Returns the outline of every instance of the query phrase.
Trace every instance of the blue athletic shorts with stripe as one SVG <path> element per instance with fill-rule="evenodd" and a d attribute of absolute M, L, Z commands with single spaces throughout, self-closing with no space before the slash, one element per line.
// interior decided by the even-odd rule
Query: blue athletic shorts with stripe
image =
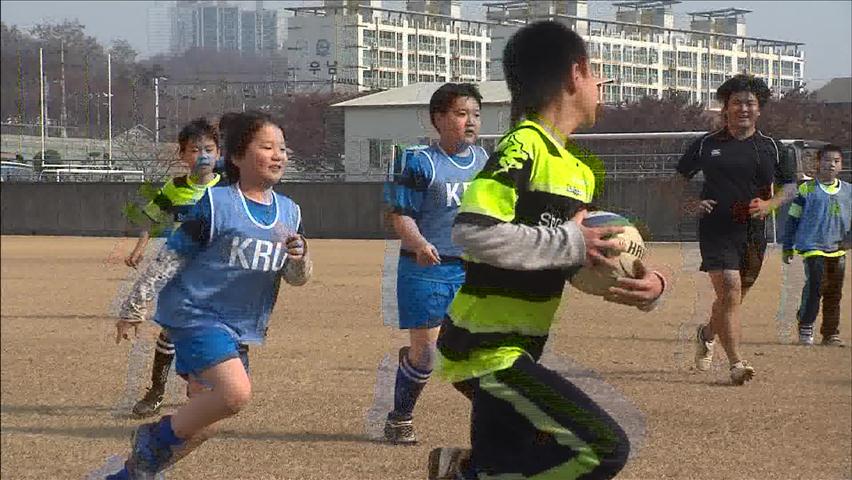
<path fill-rule="evenodd" d="M 417 265 L 416 260 L 408 255 L 400 254 L 397 276 L 397 299 L 400 329 L 418 329 L 439 327 L 442 322 L 447 310 L 455 295 L 464 282 L 464 271 L 462 262 L 456 259 L 444 260 L 439 265 L 424 267 Z"/>
<path fill-rule="evenodd" d="M 175 349 L 175 372 L 185 378 L 189 376 L 198 377 L 201 373 L 210 368 L 233 358 L 240 358 L 247 373 L 249 372 L 248 346 L 238 342 L 236 336 L 225 328 L 209 327 L 199 328 L 170 328 L 166 329 Z"/>

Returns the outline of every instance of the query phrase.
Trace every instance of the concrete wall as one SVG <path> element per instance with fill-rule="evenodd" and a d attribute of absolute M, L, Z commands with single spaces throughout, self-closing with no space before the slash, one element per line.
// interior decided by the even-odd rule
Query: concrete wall
<path fill-rule="evenodd" d="M 70 235 L 93 236 L 135 236 L 139 231 L 127 222 L 123 215 L 123 207 L 129 202 L 143 202 L 138 195 L 140 184 L 134 183 L 4 183 L 0 191 L 1 233 L 5 235 Z M 289 196 L 301 206 L 306 232 L 311 238 L 383 238 L 382 184 L 346 183 L 285 183 L 277 186 L 277 190 Z"/>
<path fill-rule="evenodd" d="M 0 191 L 0 205 L 2 216 L 2 234 L 112 236 L 136 235 L 136 231 L 123 217 L 122 208 L 129 201 L 142 201 L 137 195 L 140 184 L 94 184 L 74 183 L 42 184 L 4 183 Z M 382 183 L 282 183 L 276 189 L 289 196 L 301 206 L 307 234 L 313 238 L 378 239 L 388 235 L 383 223 Z M 656 241 L 692 241 L 696 239 L 696 220 L 679 221 L 678 215 L 658 192 L 666 179 L 647 179 L 641 182 L 629 179 L 608 181 L 603 196 L 595 202 L 600 208 L 617 212 L 638 220 L 647 226 L 646 239 Z M 772 233 L 770 228 L 766 235 L 771 241 Z M 694 181 L 690 188 L 700 188 Z"/>

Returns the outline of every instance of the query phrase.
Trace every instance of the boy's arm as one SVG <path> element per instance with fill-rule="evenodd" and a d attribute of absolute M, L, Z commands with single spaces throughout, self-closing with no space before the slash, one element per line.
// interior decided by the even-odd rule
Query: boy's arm
<path fill-rule="evenodd" d="M 512 223 L 516 215 L 516 205 L 519 195 L 529 184 L 535 149 L 531 139 L 514 134 L 505 138 L 482 170 L 466 190 L 452 232 L 452 241 L 464 250 L 466 256 L 473 260 L 498 267 L 516 270 L 535 270 L 565 268 L 582 264 L 586 257 L 586 247 L 583 235 L 577 224 L 571 221 L 567 221 L 557 226 L 531 226 Z"/>
<path fill-rule="evenodd" d="M 186 262 L 196 255 L 210 240 L 210 223 L 212 219 L 212 211 L 210 205 L 209 194 L 205 193 L 204 197 L 194 206 L 187 219 L 180 227 L 171 234 L 155 260 L 141 273 L 132 287 L 130 292 L 120 306 L 118 316 L 122 319 L 132 322 L 140 322 L 146 318 L 148 304 L 166 283 L 170 280 L 182 269 Z"/>
<path fill-rule="evenodd" d="M 395 176 L 393 182 L 387 185 L 385 193 L 385 202 L 389 208 L 388 218 L 394 231 L 400 238 L 402 246 L 405 250 L 415 253 L 419 262 L 427 265 L 440 263 L 440 258 L 436 248 L 428 242 L 418 229 L 415 219 L 420 210 L 425 195 L 433 175 L 432 165 L 425 152 L 419 152 L 412 157 L 412 162 L 404 166 L 401 173 Z"/>
<path fill-rule="evenodd" d="M 556 227 L 530 226 L 499 222 L 491 225 L 484 224 L 476 218 L 462 217 L 457 219 L 452 231 L 452 241 L 464 250 L 466 255 L 477 261 L 503 268 L 518 270 L 536 270 L 566 268 L 583 264 L 587 255 L 583 236 L 576 223 L 570 221 Z"/>
<path fill-rule="evenodd" d="M 118 315 L 121 320 L 131 323 L 139 323 L 146 319 L 148 305 L 167 282 L 173 278 L 178 271 L 183 268 L 187 259 L 169 247 L 162 249 L 155 260 L 142 272 L 134 283 L 128 295 L 121 304 Z"/>

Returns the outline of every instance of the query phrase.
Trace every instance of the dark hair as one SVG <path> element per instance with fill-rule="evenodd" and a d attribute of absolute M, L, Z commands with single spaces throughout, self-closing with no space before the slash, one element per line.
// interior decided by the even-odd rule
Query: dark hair
<path fill-rule="evenodd" d="M 574 88 L 571 72 L 574 64 L 581 64 L 587 60 L 588 56 L 584 41 L 579 35 L 563 24 L 551 21 L 541 21 L 524 26 L 514 33 L 507 43 L 503 53 L 503 62 L 504 76 L 512 98 L 511 113 L 512 124 L 516 122 L 523 116 L 537 113 L 557 97 L 566 84 L 570 89 Z"/>
<path fill-rule="evenodd" d="M 771 95 L 769 88 L 762 79 L 749 74 L 738 74 L 725 81 L 722 85 L 718 87 L 716 94 L 716 99 L 722 103 L 725 108 L 729 99 L 733 94 L 744 92 L 750 92 L 755 95 L 761 108 L 767 103 Z"/>
<path fill-rule="evenodd" d="M 831 144 L 827 144 L 821 147 L 817 153 L 817 160 L 821 160 L 825 154 L 832 152 L 836 152 L 842 157 L 843 153 L 841 148 L 837 145 Z"/>
<path fill-rule="evenodd" d="M 438 113 L 444 113 L 448 112 L 456 98 L 463 97 L 469 97 L 475 99 L 481 108 L 482 97 L 478 89 L 475 85 L 468 83 L 445 83 L 434 92 L 430 98 L 429 109 L 430 120 L 433 126 L 437 127 L 434 120 L 434 115 Z"/>
<path fill-rule="evenodd" d="M 193 120 L 184 126 L 178 136 L 179 151 L 182 152 L 186 149 L 188 143 L 194 140 L 196 141 L 206 137 L 211 138 L 218 147 L 219 139 L 218 129 L 209 122 L 206 118 L 201 117 Z"/>
<path fill-rule="evenodd" d="M 260 111 L 245 111 L 247 112 L 237 113 L 229 120 L 225 134 L 225 171 L 230 182 L 236 182 L 240 179 L 239 169 L 233 162 L 233 158 L 243 156 L 256 133 L 267 124 L 273 125 L 280 129 L 283 136 L 285 132 L 282 124 L 275 119 L 270 114 Z"/>

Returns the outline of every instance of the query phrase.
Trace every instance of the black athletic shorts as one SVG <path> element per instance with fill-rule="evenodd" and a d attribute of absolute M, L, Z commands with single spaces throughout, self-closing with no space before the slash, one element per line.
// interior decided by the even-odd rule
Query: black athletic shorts
<path fill-rule="evenodd" d="M 742 286 L 747 288 L 752 286 L 760 273 L 767 245 L 765 233 L 765 221 L 749 221 L 745 228 L 723 229 L 700 223 L 699 228 L 699 242 L 702 259 L 700 270 L 705 272 L 721 270 L 736 270 L 740 272 Z"/>

